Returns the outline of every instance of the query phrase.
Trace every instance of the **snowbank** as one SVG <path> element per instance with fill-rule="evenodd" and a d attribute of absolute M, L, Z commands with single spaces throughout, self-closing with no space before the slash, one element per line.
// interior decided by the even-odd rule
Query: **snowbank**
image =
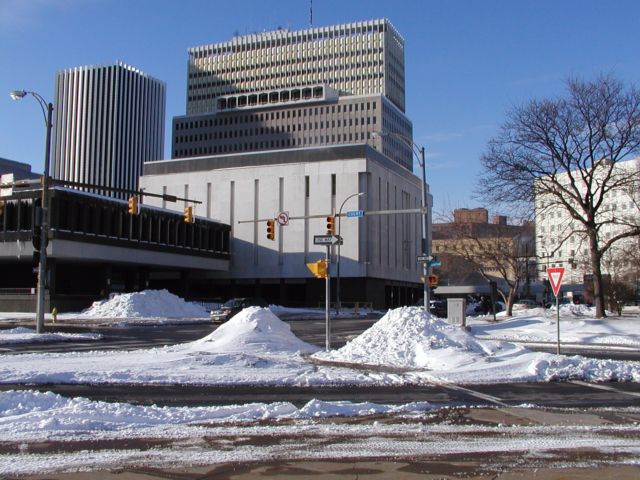
<path fill-rule="evenodd" d="M 123 294 L 112 294 L 108 300 L 95 302 L 90 308 L 82 312 L 81 316 L 86 317 L 109 318 L 138 318 L 155 317 L 178 318 L 199 318 L 208 317 L 207 311 L 202 307 L 185 301 L 181 298 L 164 290 L 152 290 Z"/>
<path fill-rule="evenodd" d="M 76 439 L 84 435 L 90 435 L 94 438 L 111 436 L 109 432 L 121 432 L 131 436 L 144 437 L 145 429 L 155 427 L 209 423 L 216 424 L 245 421 L 257 421 L 271 419 L 295 419 L 363 416 L 377 414 L 400 414 L 422 412 L 432 409 L 428 402 L 417 402 L 400 405 L 384 405 L 372 403 L 331 402 L 312 400 L 300 409 L 288 402 L 258 403 L 234 405 L 195 407 L 178 407 L 138 406 L 125 403 L 94 401 L 82 397 L 68 398 L 50 392 L 22 391 L 0 392 L 0 437 L 5 441 L 15 441 L 69 437 Z"/>
<path fill-rule="evenodd" d="M 10 329 L 0 331 L 0 344 L 40 343 L 71 341 L 98 340 L 102 338 L 102 334 L 92 333 L 63 333 L 51 332 L 38 334 L 32 329 L 21 327 Z"/>
<path fill-rule="evenodd" d="M 570 357 L 530 351 L 513 343 L 478 339 L 461 328 L 444 322 L 416 307 L 403 307 L 389 312 L 369 329 L 340 349 L 332 352 L 318 352 L 312 356 L 319 360 L 353 364 L 373 365 L 403 369 L 407 375 L 416 375 L 424 380 L 467 383 L 533 382 L 567 379 L 579 379 L 591 381 L 640 381 L 640 363 L 590 359 L 578 356 Z"/>
<path fill-rule="evenodd" d="M 493 354 L 498 349 L 507 346 L 513 350 L 524 350 L 514 345 L 502 344 L 491 341 L 480 341 L 462 329 L 436 317 L 418 307 L 403 307 L 390 311 L 370 328 L 338 350 L 330 352 L 320 352 L 314 356 L 318 359 L 351 363 L 360 363 L 408 369 L 422 369 L 435 370 L 454 367 L 475 362 L 480 358 Z"/>
<path fill-rule="evenodd" d="M 237 352 L 254 353 L 258 350 L 262 352 L 283 353 L 301 353 L 305 354 L 316 352 L 319 348 L 300 340 L 292 333 L 289 325 L 279 319 L 269 308 L 250 307 L 244 309 L 209 335 L 190 344 L 193 350 L 220 353 Z"/>

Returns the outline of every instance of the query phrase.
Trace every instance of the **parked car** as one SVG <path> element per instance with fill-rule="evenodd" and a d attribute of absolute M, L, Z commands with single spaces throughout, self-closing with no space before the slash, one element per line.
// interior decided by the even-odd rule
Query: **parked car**
<path fill-rule="evenodd" d="M 227 321 L 243 309 L 251 306 L 268 307 L 268 303 L 263 299 L 258 297 L 245 297 L 241 298 L 233 298 L 224 303 L 219 309 L 213 310 L 210 313 L 210 318 L 215 322 L 223 323 Z"/>
<path fill-rule="evenodd" d="M 515 301 L 513 305 L 513 309 L 515 310 L 522 309 L 527 309 L 539 307 L 540 305 L 534 301 L 529 299 L 520 299 L 522 300 Z"/>

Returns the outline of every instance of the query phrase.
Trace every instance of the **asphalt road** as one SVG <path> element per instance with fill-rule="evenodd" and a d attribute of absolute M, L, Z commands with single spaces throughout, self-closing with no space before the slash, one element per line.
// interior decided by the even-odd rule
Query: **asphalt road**
<path fill-rule="evenodd" d="M 0 345 L 0 354 L 105 350 L 129 350 L 162 346 L 194 341 L 212 333 L 218 327 L 212 323 L 204 323 L 186 324 L 182 323 L 175 325 L 138 326 L 105 325 L 85 326 L 59 324 L 55 326 L 47 325 L 46 329 L 59 332 L 78 333 L 97 332 L 104 337 L 100 340 L 87 340 L 58 343 Z M 587 348 L 583 346 L 561 344 L 562 353 L 568 355 L 580 355 L 592 358 L 640 361 L 640 351 L 627 348 L 615 349 L 609 346 L 592 345 Z M 378 319 L 364 318 L 341 318 L 331 320 L 331 348 L 339 348 L 371 326 Z M 325 319 L 307 320 L 287 320 L 294 334 L 304 341 L 325 348 Z M 527 345 L 531 350 L 555 353 L 557 344 L 552 342 Z M 6 326 L 3 328 L 13 328 L 13 326 Z"/>

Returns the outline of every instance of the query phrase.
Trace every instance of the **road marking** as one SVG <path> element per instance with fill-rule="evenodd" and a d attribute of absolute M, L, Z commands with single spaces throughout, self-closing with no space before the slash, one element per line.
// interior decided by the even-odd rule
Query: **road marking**
<path fill-rule="evenodd" d="M 457 385 L 446 383 L 437 384 L 443 388 L 468 394 L 468 395 L 505 407 L 509 407 L 511 406 L 503 402 L 500 398 L 463 387 Z"/>
<path fill-rule="evenodd" d="M 611 387 L 607 385 L 599 384 L 595 384 L 577 380 L 569 382 L 578 385 L 608 391 L 620 394 L 632 396 L 640 398 L 640 392 L 629 392 Z"/>

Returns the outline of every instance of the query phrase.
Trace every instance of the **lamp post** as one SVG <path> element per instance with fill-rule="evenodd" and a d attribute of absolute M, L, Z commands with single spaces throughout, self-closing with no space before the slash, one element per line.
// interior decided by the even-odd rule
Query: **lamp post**
<path fill-rule="evenodd" d="M 337 251 L 336 274 L 337 283 L 336 281 L 336 316 L 339 314 L 340 306 L 340 251 L 342 242 L 340 241 L 338 242 Z M 362 196 L 366 194 L 366 192 L 357 192 L 346 197 L 342 203 L 339 209 L 338 214 L 338 237 L 341 238 L 341 222 L 342 210 L 346 202 L 353 197 Z"/>
<path fill-rule="evenodd" d="M 53 104 L 47 102 L 36 92 L 22 90 L 10 91 L 10 97 L 14 100 L 20 100 L 29 94 L 38 101 L 43 112 L 46 129 L 45 158 L 42 185 L 41 206 L 39 212 L 36 213 L 36 223 L 40 221 L 40 253 L 38 271 L 37 296 L 36 327 L 36 333 L 43 333 L 44 327 L 45 294 L 46 282 L 46 253 L 48 233 L 48 193 L 52 122 Z"/>
<path fill-rule="evenodd" d="M 397 138 L 410 148 L 418 161 L 421 168 L 422 178 L 421 192 L 422 194 L 422 207 L 423 211 L 421 227 L 422 229 L 422 239 L 421 244 L 422 256 L 430 256 L 427 234 L 428 216 L 427 191 L 425 157 L 425 146 L 419 147 L 411 138 L 396 132 L 383 132 L 373 132 L 373 135 L 381 137 L 390 136 Z M 430 295 L 429 286 L 427 281 L 428 273 L 428 262 L 422 262 L 423 266 L 423 298 L 425 311 L 429 312 Z"/>

